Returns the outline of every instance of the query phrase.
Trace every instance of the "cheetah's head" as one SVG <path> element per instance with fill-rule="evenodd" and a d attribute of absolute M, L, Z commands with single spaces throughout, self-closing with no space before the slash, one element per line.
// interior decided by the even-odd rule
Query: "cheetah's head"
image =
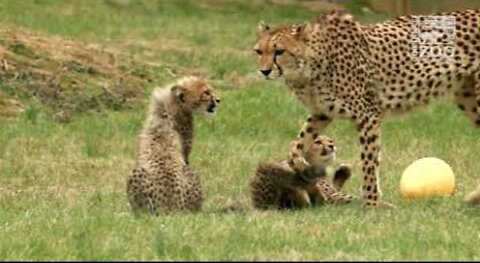
<path fill-rule="evenodd" d="M 174 85 L 172 86 L 171 90 L 174 95 L 176 100 L 181 108 L 188 111 L 192 111 L 197 112 L 204 113 L 208 116 L 214 116 L 217 105 L 220 103 L 220 99 L 215 94 L 213 88 L 209 85 L 203 80 L 197 77 L 190 76 L 181 79 Z"/>
<path fill-rule="evenodd" d="M 279 78 L 287 71 L 298 67 L 298 60 L 302 55 L 305 46 L 303 39 L 306 28 L 309 24 L 294 24 L 286 26 L 274 28 L 271 28 L 262 21 L 258 27 L 259 33 L 259 37 L 253 48 L 259 58 L 259 63 L 260 71 L 268 80 L 272 71 L 277 71 Z"/>
<path fill-rule="evenodd" d="M 335 161 L 336 155 L 336 147 L 332 139 L 326 136 L 322 135 L 318 135 L 312 144 L 308 149 L 308 150 L 305 154 L 305 158 L 310 164 L 321 165 L 326 165 L 330 163 Z"/>

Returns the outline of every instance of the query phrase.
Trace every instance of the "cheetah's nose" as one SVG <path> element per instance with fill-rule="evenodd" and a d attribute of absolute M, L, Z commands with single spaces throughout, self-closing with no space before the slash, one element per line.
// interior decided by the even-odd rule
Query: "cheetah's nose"
<path fill-rule="evenodd" d="M 271 72 L 273 70 L 269 69 L 262 69 L 264 70 L 260 70 L 262 74 L 266 76 L 267 78 L 268 76 Z"/>

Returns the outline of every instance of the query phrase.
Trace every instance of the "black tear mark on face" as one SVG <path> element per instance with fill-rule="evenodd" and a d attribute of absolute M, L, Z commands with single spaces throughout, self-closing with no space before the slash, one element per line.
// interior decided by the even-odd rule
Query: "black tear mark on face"
<path fill-rule="evenodd" d="M 283 69 L 277 62 L 277 56 L 274 56 L 274 65 L 277 67 L 279 76 L 282 76 L 283 74 Z"/>
<path fill-rule="evenodd" d="M 278 71 L 279 77 L 283 75 L 283 71 L 282 67 L 278 64 L 277 59 L 277 57 L 281 56 L 285 51 L 285 49 L 281 48 L 278 47 L 276 43 L 274 46 L 274 48 L 275 48 L 273 61 L 275 66 L 277 67 Z"/>

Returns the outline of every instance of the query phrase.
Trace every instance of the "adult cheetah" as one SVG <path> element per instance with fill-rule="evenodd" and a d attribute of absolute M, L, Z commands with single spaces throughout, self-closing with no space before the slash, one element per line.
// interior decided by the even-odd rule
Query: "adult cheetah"
<path fill-rule="evenodd" d="M 145 211 L 157 215 L 161 212 L 168 212 L 182 210 L 193 211 L 200 210 L 204 199 L 199 178 L 189 165 L 189 157 L 192 146 L 194 113 L 199 112 L 210 115 L 215 113 L 216 107 L 220 101 L 214 94 L 213 89 L 202 79 L 195 77 L 186 77 L 179 80 L 174 84 L 164 88 L 157 88 L 153 92 L 147 117 L 139 137 L 138 157 L 136 167 L 127 180 L 127 190 L 128 198 L 134 213 Z"/>
<path fill-rule="evenodd" d="M 379 185 L 380 141 L 380 124 L 383 118 L 390 113 L 407 111 L 415 107 L 428 104 L 432 100 L 452 92 L 457 105 L 476 126 L 480 126 L 480 10 L 463 10 L 465 11 L 435 14 L 438 16 L 452 18 L 454 33 L 437 30 L 435 35 L 432 28 L 420 28 L 420 37 L 430 37 L 437 35 L 436 44 L 453 37 L 452 47 L 449 51 L 449 56 L 430 56 L 422 57 L 414 54 L 412 39 L 416 23 L 428 20 L 426 16 L 403 16 L 391 21 L 370 25 L 363 25 L 354 20 L 351 15 L 335 12 L 322 15 L 316 21 L 300 24 L 293 24 L 272 29 L 264 23 L 259 24 L 259 37 L 253 49 L 259 56 L 260 72 L 268 78 L 273 71 L 284 77 L 287 85 L 304 105 L 310 114 L 299 135 L 302 144 L 312 140 L 312 134 L 319 134 L 335 118 L 349 119 L 355 123 L 358 131 L 361 150 L 362 169 L 364 174 L 362 192 L 366 207 L 375 207 L 379 205 L 381 196 Z M 306 162 L 301 157 L 294 162 Z"/>
<path fill-rule="evenodd" d="M 345 165 L 340 166 L 334 174 L 333 183 L 328 180 L 326 173 L 326 167 L 335 161 L 335 147 L 332 140 L 325 136 L 318 136 L 314 141 L 312 145 L 306 147 L 304 158 L 311 164 L 307 167 L 297 167 L 291 162 L 296 153 L 296 149 L 291 152 L 287 160 L 264 162 L 259 165 L 250 183 L 250 189 L 253 206 L 258 209 L 263 209 L 274 208 L 278 209 L 301 208 L 323 203 L 327 204 L 348 203 L 355 199 L 354 197 L 343 193 L 339 191 L 347 180 L 351 177 L 351 169 Z M 297 143 L 293 142 L 291 147 L 298 147 Z"/>

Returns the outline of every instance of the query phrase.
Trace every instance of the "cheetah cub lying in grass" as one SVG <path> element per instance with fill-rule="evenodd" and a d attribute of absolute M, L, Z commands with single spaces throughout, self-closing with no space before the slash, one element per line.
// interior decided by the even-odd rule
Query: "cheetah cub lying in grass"
<path fill-rule="evenodd" d="M 310 146 L 305 147 L 304 157 L 310 165 L 305 167 L 300 167 L 296 166 L 292 159 L 298 157 L 297 141 L 293 141 L 292 148 L 289 156 L 289 160 L 283 160 L 275 162 L 264 162 L 258 166 L 255 174 L 250 183 L 251 196 L 254 207 L 260 209 L 276 208 L 279 209 L 300 208 L 307 207 L 317 204 L 327 204 L 348 203 L 357 198 L 339 191 L 347 180 L 351 177 L 351 170 L 347 165 L 342 165 L 336 170 L 332 183 L 327 179 L 326 168 L 335 161 L 335 154 L 336 148 L 331 139 L 325 136 L 318 136 Z"/>
<path fill-rule="evenodd" d="M 157 88 L 153 92 L 147 117 L 139 137 L 138 157 L 136 166 L 127 180 L 127 192 L 129 202 L 134 212 L 148 212 L 157 216 L 160 212 L 182 211 L 195 211 L 200 210 L 204 199 L 200 179 L 189 165 L 189 155 L 192 147 L 193 131 L 193 115 L 198 112 L 213 115 L 220 100 L 215 96 L 212 88 L 204 81 L 196 77 L 185 77 L 174 84 L 163 88 Z"/>

